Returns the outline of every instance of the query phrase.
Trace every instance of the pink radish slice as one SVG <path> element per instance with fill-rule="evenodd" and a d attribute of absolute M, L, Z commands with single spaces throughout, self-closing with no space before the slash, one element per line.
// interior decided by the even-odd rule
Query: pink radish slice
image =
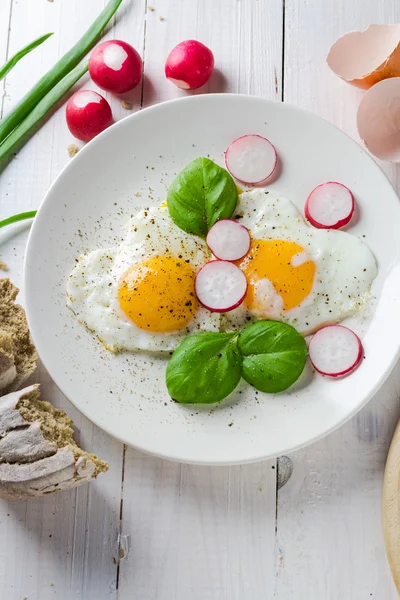
<path fill-rule="evenodd" d="M 247 290 L 247 281 L 243 272 L 236 265 L 227 261 L 218 260 L 211 261 L 201 268 L 196 277 L 195 288 L 197 298 L 204 307 L 213 312 L 228 312 L 240 305 L 244 298 Z"/>
<path fill-rule="evenodd" d="M 244 257 L 248 252 L 250 248 L 251 240 L 248 229 L 236 221 L 228 219 L 222 219 L 213 225 L 209 231 L 206 240 L 208 246 L 212 253 L 219 259 L 227 261 L 235 261 Z"/>
<path fill-rule="evenodd" d="M 310 194 L 307 199 L 305 206 L 305 217 L 315 228 L 338 229 L 346 225 L 352 218 L 355 208 L 354 198 L 352 192 L 343 184 L 336 182 L 327 182 L 316 187 Z"/>
<path fill-rule="evenodd" d="M 339 325 L 325 326 L 317 332 L 312 338 L 309 345 L 309 356 L 314 368 L 320 373 L 332 377 L 338 377 L 346 375 L 352 372 L 361 362 L 363 355 L 363 347 L 361 341 L 353 331 L 346 327 Z"/>
<path fill-rule="evenodd" d="M 252 134 L 240 137 L 233 141 L 226 151 L 225 156 L 226 167 L 233 177 L 245 183 L 252 184 L 257 184 L 261 183 L 270 177 L 273 173 L 277 164 L 277 154 L 275 149 L 269 140 L 259 135 Z"/>

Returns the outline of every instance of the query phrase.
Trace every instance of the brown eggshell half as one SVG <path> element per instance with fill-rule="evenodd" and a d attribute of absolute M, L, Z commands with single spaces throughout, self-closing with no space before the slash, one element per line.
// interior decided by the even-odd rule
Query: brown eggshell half
<path fill-rule="evenodd" d="M 366 90 L 376 83 L 387 78 L 400 76 L 400 24 L 388 25 L 373 24 L 361 32 L 356 31 L 347 33 L 333 44 L 327 56 L 327 63 L 334 73 L 346 81 Z"/>
<path fill-rule="evenodd" d="M 361 101 L 358 109 L 357 118 L 357 126 L 360 137 L 372 154 L 381 159 L 393 162 L 400 162 L 400 77 L 383 80 L 379 82 L 366 92 Z"/>

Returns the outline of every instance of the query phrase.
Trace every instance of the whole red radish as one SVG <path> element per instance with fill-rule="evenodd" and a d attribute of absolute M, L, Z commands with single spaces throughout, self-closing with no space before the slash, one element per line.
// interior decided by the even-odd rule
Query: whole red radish
<path fill-rule="evenodd" d="M 69 100 L 66 107 L 66 119 L 68 127 L 73 136 L 85 142 L 89 141 L 112 124 L 112 114 L 110 106 L 106 100 L 99 94 L 91 90 L 80 90 L 73 95 Z"/>
<path fill-rule="evenodd" d="M 167 58 L 165 66 L 165 73 L 166 77 L 181 89 L 190 90 L 198 88 L 202 86 L 207 82 L 211 75 L 214 67 L 214 56 L 210 49 L 200 42 L 196 40 L 186 40 L 174 47 Z"/>
<path fill-rule="evenodd" d="M 99 87 L 105 90 L 119 94 L 132 90 L 140 82 L 143 71 L 143 62 L 138 52 L 129 44 L 121 40 L 110 40 L 100 44 L 92 51 L 89 61 L 89 72 L 92 79 Z"/>

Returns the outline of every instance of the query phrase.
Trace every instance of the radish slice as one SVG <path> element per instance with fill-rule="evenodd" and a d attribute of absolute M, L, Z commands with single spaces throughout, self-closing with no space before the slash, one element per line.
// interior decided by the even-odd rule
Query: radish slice
<path fill-rule="evenodd" d="M 233 177 L 245 183 L 252 184 L 257 184 L 261 183 L 270 177 L 275 170 L 277 163 L 277 154 L 275 149 L 269 140 L 259 135 L 252 134 L 240 137 L 233 141 L 225 153 L 225 157 L 226 167 Z"/>
<path fill-rule="evenodd" d="M 343 184 L 336 182 L 327 182 L 316 187 L 310 194 L 307 199 L 305 206 L 305 217 L 315 228 L 330 229 L 338 229 L 346 225 L 351 219 L 355 209 L 355 204 L 352 192 Z"/>
<path fill-rule="evenodd" d="M 197 274 L 195 284 L 195 289 L 197 297 L 200 302 L 204 307 L 213 312 L 227 312 L 232 310 L 241 304 L 245 296 L 247 289 L 247 281 L 245 275 L 237 266 L 230 262 L 217 260 L 207 263 Z"/>
<path fill-rule="evenodd" d="M 212 253 L 219 259 L 229 261 L 235 261 L 244 257 L 248 252 L 250 248 L 251 240 L 248 229 L 236 221 L 228 219 L 222 219 L 213 225 L 209 231 L 206 240 L 208 246 Z"/>
<path fill-rule="evenodd" d="M 325 326 L 317 332 L 312 338 L 309 345 L 309 353 L 310 359 L 314 367 L 319 373 L 332 377 L 338 377 L 346 375 L 352 372 L 361 362 L 363 355 L 363 347 L 361 341 L 353 331 L 346 327 L 339 325 Z"/>

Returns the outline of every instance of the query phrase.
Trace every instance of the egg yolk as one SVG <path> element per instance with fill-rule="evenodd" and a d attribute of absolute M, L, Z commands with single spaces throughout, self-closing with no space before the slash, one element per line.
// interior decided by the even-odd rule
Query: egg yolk
<path fill-rule="evenodd" d="M 315 263 L 307 258 L 304 248 L 296 243 L 284 240 L 253 240 L 249 252 L 245 258 L 237 263 L 246 276 L 248 283 L 248 288 L 244 303 L 250 310 L 260 308 L 256 305 L 254 287 L 257 282 L 263 279 L 268 279 L 272 284 L 277 294 L 281 295 L 284 310 L 287 311 L 301 304 L 311 291 L 313 285 L 316 269 Z"/>
<path fill-rule="evenodd" d="M 191 266 L 181 259 L 171 256 L 155 256 L 129 268 L 123 276 L 119 284 L 118 297 L 121 309 L 130 320 L 141 329 L 153 332 L 170 332 L 184 328 L 191 320 L 196 310 L 198 305 L 194 290 L 195 274 Z"/>

